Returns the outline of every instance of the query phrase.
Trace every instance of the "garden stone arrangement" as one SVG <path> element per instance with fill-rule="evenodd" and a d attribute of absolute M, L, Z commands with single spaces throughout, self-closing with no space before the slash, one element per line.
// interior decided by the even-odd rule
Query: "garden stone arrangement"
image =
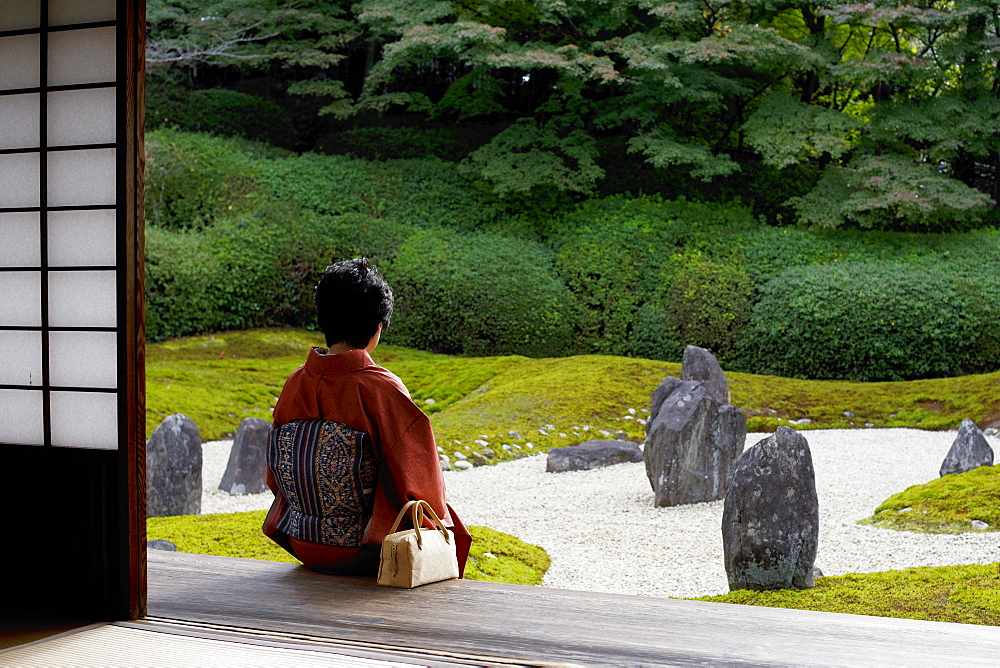
<path fill-rule="evenodd" d="M 217 488 L 232 495 L 254 494 L 266 491 L 266 457 L 271 423 L 261 418 L 250 417 L 242 419 L 236 433 L 226 469 Z"/>
<path fill-rule="evenodd" d="M 590 440 L 575 446 L 552 448 L 547 452 L 546 472 L 559 472 L 588 470 L 628 462 L 643 462 L 643 453 L 638 444 L 630 441 L 616 440 Z"/>
<path fill-rule="evenodd" d="M 966 418 L 962 421 L 956 438 L 942 463 L 939 473 L 941 477 L 946 475 L 965 472 L 981 466 L 993 466 L 994 454 L 984 435 L 971 419 Z"/>
<path fill-rule="evenodd" d="M 782 425 L 772 434 L 744 452 L 736 463 L 724 504 L 722 531 L 725 566 L 731 590 L 807 589 L 814 586 L 813 569 L 818 544 L 819 512 L 812 458 L 807 440 L 800 433 Z"/>
<path fill-rule="evenodd" d="M 202 494 L 202 445 L 199 430 L 192 420 L 183 414 L 178 413 L 167 416 L 153 432 L 146 445 L 147 497 L 147 516 L 154 517 L 200 514 Z"/>
<path fill-rule="evenodd" d="M 646 426 L 647 438 L 644 452 L 647 476 L 655 494 L 655 506 L 671 506 L 717 500 L 725 496 L 730 473 L 743 448 L 746 434 L 746 417 L 740 410 L 730 405 L 728 383 L 715 357 L 706 350 L 689 345 L 684 354 L 681 379 L 667 377 L 654 392 L 651 401 L 651 417 Z"/>

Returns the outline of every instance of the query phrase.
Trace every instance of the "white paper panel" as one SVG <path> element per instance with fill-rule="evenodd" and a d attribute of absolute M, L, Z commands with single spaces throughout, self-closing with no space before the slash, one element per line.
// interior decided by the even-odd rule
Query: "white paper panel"
<path fill-rule="evenodd" d="M 49 324 L 53 327 L 116 327 L 116 296 L 115 271 L 54 271 L 48 273 L 49 289 Z"/>
<path fill-rule="evenodd" d="M 40 146 L 39 127 L 39 106 L 40 94 L 26 94 L 23 95 L 0 96 L 0 149 L 34 148 Z"/>
<path fill-rule="evenodd" d="M 80 392 L 52 392 L 50 396 L 51 436 L 53 445 L 60 446 L 116 450 L 118 446 L 117 421 L 117 397 L 116 393 Z"/>
<path fill-rule="evenodd" d="M 48 84 L 52 86 L 115 81 L 116 75 L 116 43 L 114 27 L 51 32 L 48 36 Z"/>
<path fill-rule="evenodd" d="M 42 337 L 40 331 L 0 331 L 0 384 L 13 385 L 42 385 Z M 8 409 L 0 403 L 0 413 Z"/>
<path fill-rule="evenodd" d="M 47 122 L 48 146 L 54 146 L 112 143 L 116 141 L 116 92 L 114 88 L 103 88 L 71 91 L 61 91 L 48 94 Z"/>
<path fill-rule="evenodd" d="M 48 265 L 54 267 L 79 266 L 113 266 L 117 264 L 116 251 L 116 215 L 114 210 L 94 210 L 90 211 L 53 211 L 48 213 Z"/>
<path fill-rule="evenodd" d="M 39 207 L 40 192 L 39 175 L 39 156 L 36 152 L 29 154 L 14 154 L 0 155 L 0 208 L 27 207 Z"/>
<path fill-rule="evenodd" d="M 49 0 L 49 25 L 53 26 L 112 20 L 116 19 L 115 0 Z"/>
<path fill-rule="evenodd" d="M 40 272 L 0 272 L 0 293 L 3 297 L 0 301 L 0 325 L 7 326 L 18 326 L 41 327 L 40 291 L 41 279 Z"/>
<path fill-rule="evenodd" d="M 0 38 L 0 90 L 38 87 L 40 83 L 39 68 L 39 35 L 20 35 Z"/>
<path fill-rule="evenodd" d="M 112 332 L 70 332 L 54 331 L 49 333 L 49 380 L 51 385 L 62 387 L 88 387 L 113 389 L 117 387 L 117 335 Z"/>
<path fill-rule="evenodd" d="M 116 149 L 89 149 L 86 150 L 56 151 L 48 153 L 48 206 L 60 206 L 113 205 L 116 199 Z"/>
<path fill-rule="evenodd" d="M 0 5 L 0 31 L 7 31 L 27 29 L 40 27 L 40 0 L 1 0 Z"/>
<path fill-rule="evenodd" d="M 39 214 L 34 212 L 27 213 L 0 213 L 0 267 L 40 267 L 40 245 Z"/>
<path fill-rule="evenodd" d="M 42 445 L 44 438 L 43 407 L 43 392 L 32 390 L 0 390 L 0 443 L 15 444 Z"/>

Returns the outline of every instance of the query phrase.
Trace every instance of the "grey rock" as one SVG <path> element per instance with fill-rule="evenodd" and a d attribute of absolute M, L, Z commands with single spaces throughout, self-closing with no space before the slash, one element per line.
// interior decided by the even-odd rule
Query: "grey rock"
<path fill-rule="evenodd" d="M 442 471 L 449 471 L 452 467 L 450 461 L 448 457 L 443 455 L 439 457 L 440 466 Z"/>
<path fill-rule="evenodd" d="M 508 436 L 516 440 L 523 440 L 522 436 L 518 433 L 518 432 L 512 430 L 508 431 Z"/>
<path fill-rule="evenodd" d="M 483 448 L 482 452 L 483 456 L 487 457 L 488 458 L 492 458 L 496 456 L 496 455 L 495 451 L 491 448 Z"/>
<path fill-rule="evenodd" d="M 746 451 L 739 459 L 734 469 L 725 500 L 722 525 L 725 566 L 731 590 L 744 589 L 761 590 L 810 588 L 814 586 L 814 563 L 818 542 L 819 515 L 814 471 L 808 442 L 801 434 L 787 427 L 779 427 L 775 432 Z"/>
<path fill-rule="evenodd" d="M 849 410 L 842 411 L 844 416 L 850 418 L 855 416 L 855 413 Z"/>
<path fill-rule="evenodd" d="M 812 571 L 814 579 L 820 577 L 824 577 L 824 575 L 822 571 L 819 567 L 814 565 Z"/>
<path fill-rule="evenodd" d="M 147 549 L 177 552 L 177 547 L 173 542 L 165 539 L 153 539 L 147 541 Z"/>
<path fill-rule="evenodd" d="M 463 453 L 457 451 L 453 453 L 455 458 L 458 460 L 466 460 L 469 458 Z"/>
<path fill-rule="evenodd" d="M 981 466 L 993 466 L 994 453 L 983 434 L 971 419 L 966 418 L 962 421 L 956 438 L 948 452 L 940 468 L 939 473 L 941 477 L 949 474 L 965 472 Z"/>
<path fill-rule="evenodd" d="M 467 470 L 473 468 L 473 464 L 466 460 L 459 460 L 454 463 L 454 468 L 458 470 Z"/>
<path fill-rule="evenodd" d="M 985 530 L 989 528 L 989 524 L 980 520 L 972 520 L 971 524 L 974 529 Z"/>
<path fill-rule="evenodd" d="M 267 490 L 266 479 L 266 458 L 268 446 L 268 435 L 272 424 L 262 418 L 250 417 L 241 421 L 236 433 L 225 472 L 217 488 L 232 495 L 258 494 Z"/>
<path fill-rule="evenodd" d="M 691 380 L 704 381 L 710 394 L 719 404 L 724 405 L 730 404 L 730 391 L 728 382 L 715 356 L 706 349 L 690 345 L 685 348 L 682 361 L 681 380 L 687 381 Z"/>
<path fill-rule="evenodd" d="M 605 441 L 601 440 L 590 440 L 575 446 L 553 448 L 548 451 L 546 472 L 560 472 L 595 469 L 625 462 L 643 462 L 643 453 L 635 442 L 616 440 Z"/>
<path fill-rule="evenodd" d="M 202 475 L 202 445 L 199 431 L 193 421 L 180 413 L 167 416 L 154 431 L 146 445 L 147 497 L 147 517 L 154 517 L 201 514 Z"/>
<path fill-rule="evenodd" d="M 650 416 L 645 429 L 647 435 L 650 430 L 650 426 L 655 420 L 663 403 L 683 381 L 677 377 L 667 376 L 654 391 L 651 398 Z M 602 435 L 611 436 L 610 432 L 603 430 L 598 430 Z"/>
<path fill-rule="evenodd" d="M 696 503 L 720 499 L 725 496 L 729 475 L 744 446 L 746 430 L 746 417 L 740 410 L 728 405 L 720 405 L 710 394 L 707 385 L 701 381 L 682 381 L 662 403 L 655 418 L 649 422 L 650 428 L 644 450 L 647 476 L 653 489 L 656 507 Z"/>

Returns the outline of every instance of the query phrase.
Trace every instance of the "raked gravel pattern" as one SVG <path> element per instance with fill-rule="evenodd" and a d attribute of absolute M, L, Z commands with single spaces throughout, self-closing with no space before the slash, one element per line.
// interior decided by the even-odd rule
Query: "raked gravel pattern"
<path fill-rule="evenodd" d="M 643 463 L 625 464 L 583 472 L 545 473 L 546 455 L 537 455 L 498 465 L 445 473 L 449 501 L 467 524 L 489 526 L 545 548 L 552 562 L 544 581 L 545 586 L 624 594 L 685 597 L 725 593 L 728 589 L 724 567 L 721 532 L 723 501 L 656 509 Z M 922 566 L 1000 562 L 1000 532 L 977 531 L 958 535 L 917 534 L 858 525 L 884 498 L 909 486 L 933 480 L 957 433 L 898 429 L 869 429 L 802 431 L 810 446 L 815 467 L 820 516 L 819 546 L 816 562 L 826 576 Z M 270 493 L 235 498 L 216 489 L 225 469 L 230 442 L 205 443 L 203 513 L 267 509 L 271 499 Z M 768 435 L 747 434 L 747 448 Z M 986 437 L 996 452 L 1000 446 L 996 437 Z"/>

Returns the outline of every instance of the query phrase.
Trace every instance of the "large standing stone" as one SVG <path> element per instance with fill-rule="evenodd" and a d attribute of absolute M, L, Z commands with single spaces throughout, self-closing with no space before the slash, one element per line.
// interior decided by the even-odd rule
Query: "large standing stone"
<path fill-rule="evenodd" d="M 663 401 L 655 419 L 651 421 L 644 453 L 647 474 L 654 492 L 654 503 L 657 507 L 696 503 L 720 499 L 725 496 L 729 475 L 745 444 L 746 420 L 742 412 L 732 406 L 719 404 L 710 394 L 707 385 L 700 381 L 686 381 L 676 384 L 672 393 Z"/>
<path fill-rule="evenodd" d="M 652 425 L 658 415 L 663 403 L 683 381 L 676 377 L 668 376 L 661 383 L 654 391 L 651 398 L 650 415 L 644 430 L 648 436 Z"/>
<path fill-rule="evenodd" d="M 747 450 L 736 463 L 725 500 L 722 526 L 725 566 L 731 590 L 743 589 L 762 590 L 814 587 L 814 563 L 818 542 L 819 514 L 814 472 L 809 446 L 805 438 L 791 428 L 782 426 L 774 433 Z"/>
<path fill-rule="evenodd" d="M 147 490 L 147 516 L 152 517 L 201 514 L 202 477 L 202 448 L 200 434 L 194 422 L 186 416 L 178 413 L 167 416 L 154 431 L 146 445 Z"/>
<path fill-rule="evenodd" d="M 635 442 L 616 440 L 590 440 L 575 446 L 553 448 L 548 451 L 546 472 L 561 472 L 594 469 L 627 462 L 643 462 L 643 452 Z"/>
<path fill-rule="evenodd" d="M 268 443 L 268 436 L 271 426 L 269 422 L 261 418 L 249 417 L 241 421 L 234 439 L 226 469 L 218 488 L 232 495 L 257 494 L 266 490 L 266 458 Z"/>
<path fill-rule="evenodd" d="M 985 437 L 972 420 L 965 418 L 961 423 L 957 436 L 945 458 L 940 468 L 939 473 L 941 477 L 949 474 L 965 472 L 981 466 L 993 466 L 994 454 Z"/>
<path fill-rule="evenodd" d="M 729 384 L 716 358 L 710 351 L 696 346 L 688 345 L 683 354 L 681 376 L 681 380 L 695 380 L 704 381 L 710 394 L 719 404 L 726 405 L 731 403 Z"/>

